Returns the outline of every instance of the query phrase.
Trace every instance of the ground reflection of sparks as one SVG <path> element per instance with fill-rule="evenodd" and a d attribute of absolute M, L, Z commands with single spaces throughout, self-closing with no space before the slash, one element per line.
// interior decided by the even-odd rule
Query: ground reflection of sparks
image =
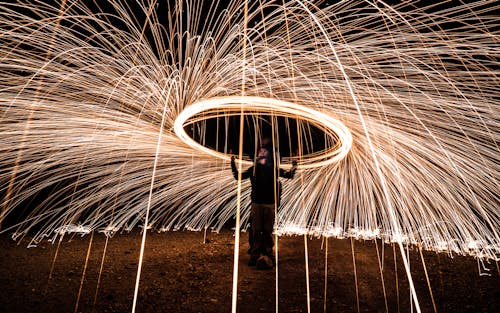
<path fill-rule="evenodd" d="M 52 238 L 75 230 L 82 233 L 99 230 L 109 233 L 143 224 L 147 214 L 148 226 L 163 230 L 220 228 L 234 216 L 236 186 L 225 160 L 209 150 L 200 151 L 177 136 L 183 131 L 174 122 L 198 103 L 241 96 L 242 84 L 249 99 L 268 99 L 265 106 L 283 112 L 281 104 L 291 103 L 309 112 L 319 112 L 323 117 L 310 117 L 320 125 L 332 121 L 325 129 L 339 136 L 341 145 L 332 149 L 332 156 L 318 155 L 302 159 L 301 180 L 286 182 L 276 232 L 358 238 L 382 238 L 387 241 L 416 244 L 426 249 L 450 251 L 496 259 L 500 256 L 499 173 L 499 61 L 497 1 L 479 1 L 451 6 L 416 7 L 411 2 L 390 6 L 381 1 L 341 1 L 321 8 L 299 1 L 251 3 L 248 9 L 248 27 L 243 27 L 244 1 L 233 0 L 224 11 L 215 5 L 202 6 L 197 0 L 156 5 L 156 1 L 138 1 L 135 8 L 113 0 L 104 8 L 75 1 L 62 6 L 40 3 L 0 3 L 0 171 L 0 190 L 4 198 L 0 219 L 16 239 L 33 230 L 33 244 L 47 236 Z M 249 184 L 242 182 L 242 223 L 248 219 Z M 41 201 L 24 208 L 34 196 Z"/>

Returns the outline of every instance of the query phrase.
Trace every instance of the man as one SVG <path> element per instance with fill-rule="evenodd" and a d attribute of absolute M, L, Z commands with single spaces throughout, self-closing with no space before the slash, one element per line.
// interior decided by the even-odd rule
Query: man
<path fill-rule="evenodd" d="M 250 252 L 249 266 L 257 265 L 257 268 L 262 269 L 272 268 L 274 261 L 274 256 L 273 251 L 274 243 L 272 234 L 274 225 L 275 215 L 275 210 L 279 206 L 281 193 L 281 184 L 278 177 L 293 178 L 296 170 L 297 162 L 293 161 L 291 170 L 286 171 L 275 165 L 275 158 L 272 147 L 267 143 L 260 147 L 254 166 L 253 165 L 241 174 L 242 179 L 250 179 L 252 188 L 251 193 L 251 201 L 250 232 L 249 236 Z M 235 162 L 235 157 L 231 156 L 231 163 L 232 171 L 235 179 L 238 179 L 238 172 Z"/>

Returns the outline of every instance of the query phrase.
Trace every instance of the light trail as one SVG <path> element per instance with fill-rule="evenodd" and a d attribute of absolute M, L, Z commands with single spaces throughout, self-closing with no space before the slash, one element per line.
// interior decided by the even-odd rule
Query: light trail
<path fill-rule="evenodd" d="M 237 292 L 238 288 L 239 257 L 240 239 L 241 210 L 242 182 L 242 174 L 243 172 L 241 163 L 238 164 L 237 185 L 236 210 L 235 215 L 235 233 L 234 250 L 233 273 L 232 296 L 232 302 L 231 313 L 237 313 L 237 302 L 238 296 Z M 247 28 L 248 26 L 248 0 L 245 0 L 244 5 L 244 18 L 242 42 L 243 58 L 244 63 L 246 63 Z M 238 157 L 242 159 L 244 139 L 243 132 L 244 124 L 243 115 L 244 111 L 243 106 L 239 106 L 240 114 Z M 241 84 L 241 96 L 244 97 L 246 88 L 245 81 L 246 77 L 242 75 Z M 179 130 L 176 126 L 178 125 L 177 119 L 174 126 L 175 131 L 179 136 Z"/>
<path fill-rule="evenodd" d="M 352 145 L 352 137 L 349 131 L 342 123 L 328 115 L 314 110 L 302 105 L 297 105 L 286 101 L 282 101 L 274 99 L 248 96 L 244 96 L 238 97 L 228 97 L 214 98 L 197 102 L 184 109 L 179 115 L 174 123 L 174 129 L 177 136 L 194 149 L 224 160 L 229 161 L 231 156 L 205 147 L 191 138 L 185 131 L 185 126 L 197 122 L 217 116 L 222 112 L 226 115 L 234 115 L 237 110 L 241 110 L 243 115 L 276 114 L 285 117 L 299 118 L 317 126 L 333 138 L 338 138 L 340 145 L 335 146 L 325 151 L 320 155 L 302 156 L 297 159 L 300 169 L 307 169 L 320 167 L 338 162 L 346 157 Z M 249 166 L 253 164 L 253 160 L 241 160 L 240 163 Z M 202 113 L 201 117 L 192 118 Z"/>
<path fill-rule="evenodd" d="M 383 272 L 383 260 L 384 256 L 383 251 L 383 247 L 384 245 L 382 243 L 382 255 L 380 255 L 378 245 L 377 240 L 373 240 L 375 241 L 375 246 L 377 254 L 377 258 L 379 267 L 379 270 L 381 282 L 381 286 L 383 291 L 385 308 L 386 313 L 389 313 L 388 307 L 387 296 L 384 279 Z"/>
<path fill-rule="evenodd" d="M 93 301 L 91 313 L 95 312 L 95 307 L 97 302 L 99 290 L 100 288 L 101 279 L 103 271 L 105 258 L 106 256 L 107 249 L 109 238 L 107 235 L 106 238 L 104 246 L 99 269 L 97 282 L 96 284 L 96 288 Z"/>
<path fill-rule="evenodd" d="M 324 282 L 323 309 L 324 313 L 328 312 L 327 311 L 327 293 L 328 269 L 328 237 L 325 237 L 325 257 L 324 276 L 325 282 Z"/>
<path fill-rule="evenodd" d="M 419 247 L 420 256 L 421 258 L 424 271 L 431 299 L 434 311 L 434 313 L 437 313 L 437 310 L 434 298 L 432 291 L 432 289 L 426 267 L 424 258 L 421 247 Z"/>
<path fill-rule="evenodd" d="M 157 13 L 145 2 L 142 8 L 149 23 L 134 23 L 133 13 L 124 8 L 111 17 L 77 2 L 62 12 L 49 4 L 12 4 L 4 3 L 0 14 L 1 48 L 1 144 L 2 191 L 13 190 L 0 220 L 13 216 L 24 202 L 42 192 L 51 192 L 10 230 L 17 240 L 37 225 L 41 227 L 35 234 L 33 244 L 66 225 L 80 225 L 99 230 L 130 229 L 143 221 L 162 108 L 167 107 L 151 209 L 151 225 L 161 230 L 185 228 L 196 230 L 220 227 L 233 216 L 235 183 L 219 172 L 228 166 L 228 156 L 200 145 L 186 135 L 181 122 L 191 123 L 206 114 L 231 115 L 237 105 L 243 105 L 250 115 L 275 113 L 287 117 L 298 116 L 320 127 L 328 137 L 351 138 L 323 153 L 309 155 L 300 166 L 305 185 L 292 181 L 285 186 L 277 233 L 308 233 L 344 237 L 354 232 L 370 237 L 375 230 L 385 242 L 421 243 L 423 248 L 499 259 L 499 216 L 497 191 L 499 187 L 498 108 L 498 20 L 492 16 L 499 5 L 493 1 L 475 2 L 430 14 L 423 8 L 414 10 L 408 5 L 376 7 L 377 2 L 340 2 L 321 9 L 292 1 L 276 6 L 264 3 L 249 5 L 247 60 L 243 62 L 241 46 L 233 42 L 240 36 L 243 3 L 235 1 L 223 12 L 209 14 L 210 20 L 194 19 L 185 24 L 168 25 L 165 33 L 158 23 Z M 172 19 L 199 15 L 200 6 L 194 5 L 182 9 L 172 6 Z M 52 58 L 47 60 L 35 51 L 50 49 Z M 248 202 L 243 201 L 242 223 L 246 223 Z M 246 78 L 245 99 L 240 96 L 242 76 Z M 23 150 L 18 169 L 12 156 Z M 308 195 L 301 207 L 295 205 L 301 198 L 299 190 Z M 242 199 L 247 199 L 249 185 L 243 182 Z M 357 100 L 357 107 L 347 95 L 349 87 Z M 187 176 L 187 168 L 198 171 L 198 177 Z M 75 180 L 80 165 L 82 169 L 80 185 Z M 145 44 L 152 34 L 156 38 L 151 47 Z M 34 105 L 32 120 L 24 113 Z M 7 177 L 16 172 L 11 189 Z M 280 23 L 280 17 L 286 15 L 286 25 Z M 201 31 L 194 22 L 204 23 Z M 341 68 L 350 79 L 344 80 Z M 64 200 L 73 197 L 71 206 Z M 209 183 L 216 175 L 219 182 Z M 176 91 L 166 95 L 168 87 Z M 82 36 L 84 30 L 93 37 Z"/>
<path fill-rule="evenodd" d="M 353 271 L 355 280 L 356 298 L 356 302 L 357 312 L 360 313 L 360 307 L 359 292 L 357 275 L 355 258 L 354 245 L 354 243 L 353 238 L 350 238 L 351 243 L 351 247 L 353 264 Z"/>
<path fill-rule="evenodd" d="M 393 249 L 394 268 L 395 276 L 396 295 L 397 299 L 397 312 L 400 313 L 400 306 L 399 287 L 399 282 L 397 268 L 397 259 L 396 250 L 394 245 L 392 245 Z"/>
<path fill-rule="evenodd" d="M 166 112 L 168 107 L 165 105 L 163 109 L 163 112 L 160 125 L 160 131 L 158 132 L 158 136 L 153 166 L 150 185 L 149 192 L 144 221 L 142 232 L 141 244 L 140 249 L 138 266 L 134 291 L 133 303 L 132 308 L 132 313 L 135 313 L 137 303 L 139 287 L 141 275 L 146 241 L 147 231 L 149 228 L 149 217 L 151 206 L 154 185 L 155 185 L 156 172 L 158 163 L 160 147 L 162 142 L 162 138 L 163 130 L 165 123 Z M 166 92 L 170 94 L 171 90 L 168 90 Z"/>
<path fill-rule="evenodd" d="M 500 120 L 500 58 L 498 1 L 445 2 L 429 6 L 415 1 L 392 5 L 376 0 L 337 1 L 329 5 L 308 1 L 253 1 L 246 9 L 244 0 L 232 0 L 226 7 L 189 0 L 163 2 L 139 0 L 133 4 L 111 0 L 103 7 L 81 1 L 53 3 L 0 1 L 0 193 L 3 197 L 0 225 L 16 239 L 33 234 L 32 246 L 46 237 L 53 241 L 71 230 L 102 231 L 109 235 L 141 225 L 158 229 L 218 230 L 235 215 L 235 207 L 241 208 L 241 226 L 249 221 L 249 182 L 236 183 L 230 173 L 229 153 L 202 145 L 206 138 L 193 140 L 186 132 L 186 126 L 200 126 L 200 133 L 209 135 L 203 125 L 209 118 L 229 118 L 240 114 L 251 117 L 271 116 L 286 117 L 315 126 L 325 134 L 325 150 L 302 153 L 314 142 L 298 136 L 300 157 L 283 158 L 283 167 L 297 158 L 301 179 L 286 182 L 276 220 L 275 233 L 375 239 L 398 244 L 410 283 L 411 279 L 403 245 L 417 245 L 423 249 L 499 260 Z M 253 156 L 240 155 L 238 166 L 248 165 Z M 226 129 L 226 141 L 216 144 L 227 148 L 230 129 Z"/>
<path fill-rule="evenodd" d="M 304 247 L 305 265 L 306 291 L 307 309 L 308 313 L 312 312 L 311 311 L 310 303 L 311 299 L 310 294 L 310 290 L 309 271 L 309 261 L 308 263 L 309 258 L 307 240 L 307 236 L 308 235 L 304 234 Z"/>
<path fill-rule="evenodd" d="M 82 291 L 86 273 L 92 245 L 94 232 L 91 232 L 91 235 L 86 255 L 84 267 L 83 269 L 79 287 L 77 295 L 77 299 L 75 305 L 74 313 L 78 313 L 79 311 L 78 312 L 79 303 Z"/>

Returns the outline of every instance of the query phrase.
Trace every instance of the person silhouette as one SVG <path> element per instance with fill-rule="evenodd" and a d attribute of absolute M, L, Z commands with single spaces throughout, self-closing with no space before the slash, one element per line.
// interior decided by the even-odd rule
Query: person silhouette
<path fill-rule="evenodd" d="M 294 177 L 297 166 L 297 162 L 293 160 L 291 169 L 287 171 L 279 168 L 276 164 L 276 157 L 274 151 L 268 140 L 263 140 L 263 143 L 258 150 L 254 165 L 241 173 L 241 179 L 250 179 L 251 185 L 251 207 L 249 237 L 249 247 L 250 258 L 248 262 L 248 266 L 256 266 L 260 269 L 268 269 L 273 267 L 274 263 L 274 241 L 272 236 L 275 218 L 275 211 L 279 207 L 281 196 L 281 184 L 279 177 L 290 179 Z M 235 157 L 231 156 L 231 166 L 234 178 L 237 179 L 239 173 L 235 161 Z"/>

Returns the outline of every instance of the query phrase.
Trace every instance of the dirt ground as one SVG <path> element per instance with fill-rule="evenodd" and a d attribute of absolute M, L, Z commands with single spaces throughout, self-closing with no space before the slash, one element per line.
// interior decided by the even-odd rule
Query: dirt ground
<path fill-rule="evenodd" d="M 142 234 L 136 231 L 116 235 L 108 240 L 106 249 L 106 237 L 96 232 L 91 243 L 91 235 L 64 238 L 60 245 L 45 242 L 34 248 L 26 248 L 27 239 L 18 244 L 5 235 L 0 236 L 0 248 L 2 252 L 0 259 L 0 312 L 130 312 L 132 308 Z M 417 312 L 411 304 L 408 281 L 398 249 L 395 264 L 393 247 L 372 241 L 357 241 L 332 239 L 326 240 L 298 237 L 280 237 L 278 245 L 278 312 L 308 312 L 305 258 L 305 242 L 307 242 L 310 301 L 310 312 L 326 312 L 341 312 L 386 312 L 386 300 L 388 312 Z M 234 240 L 232 230 L 224 230 L 219 233 L 208 233 L 204 244 L 204 234 L 196 232 L 170 232 L 164 233 L 148 232 L 137 303 L 137 312 L 231 312 Z M 485 263 L 486 269 L 479 270 L 477 260 L 471 257 L 453 256 L 424 251 L 424 259 L 437 312 L 500 312 L 500 278 L 496 262 Z M 275 312 L 276 270 L 261 271 L 247 265 L 247 234 L 241 233 L 237 308 L 240 313 Z M 415 248 L 409 250 L 411 270 L 422 312 L 434 312 L 431 296 L 419 251 Z M 383 258 L 383 283 L 376 247 Z M 87 252 L 89 257 L 85 268 Z M 328 267 L 325 273 L 325 259 Z"/>

